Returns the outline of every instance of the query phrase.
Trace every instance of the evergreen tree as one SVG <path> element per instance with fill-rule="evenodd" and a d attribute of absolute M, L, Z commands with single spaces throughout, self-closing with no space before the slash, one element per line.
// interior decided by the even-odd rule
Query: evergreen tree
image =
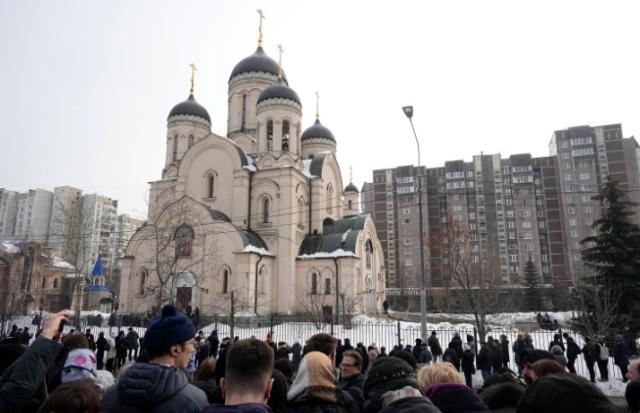
<path fill-rule="evenodd" d="M 637 333 L 640 328 L 640 228 L 630 221 L 636 204 L 627 200 L 623 191 L 618 188 L 618 183 L 608 178 L 598 195 L 592 198 L 600 202 L 603 216 L 594 222 L 593 227 L 598 230 L 597 234 L 584 239 L 580 242 L 586 247 L 582 253 L 583 261 L 595 274 L 584 278 L 583 282 L 586 287 L 596 290 L 608 289 L 611 295 L 617 298 L 616 312 L 611 327 L 619 331 L 626 327 Z"/>
<path fill-rule="evenodd" d="M 524 295 L 524 311 L 542 311 L 542 299 L 539 288 L 540 282 L 538 272 L 530 256 L 525 265 L 523 276 L 523 285 L 526 287 Z"/>

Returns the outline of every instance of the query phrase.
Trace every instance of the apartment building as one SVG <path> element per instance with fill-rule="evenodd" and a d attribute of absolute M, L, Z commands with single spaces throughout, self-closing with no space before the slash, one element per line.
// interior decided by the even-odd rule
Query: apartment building
<path fill-rule="evenodd" d="M 534 158 L 529 154 L 519 154 L 503 158 L 498 154 L 474 155 L 470 163 L 460 160 L 448 161 L 441 167 L 420 169 L 408 166 L 373 171 L 373 182 L 364 184 L 367 201 L 363 206 L 364 211 L 373 214 L 383 246 L 388 270 L 388 286 L 392 290 L 419 287 L 419 261 L 417 211 L 417 175 L 424 176 L 423 191 L 427 261 L 429 295 L 438 297 L 438 289 L 451 287 L 447 242 L 453 224 L 468 231 L 468 252 L 472 266 L 495 277 L 494 282 L 505 288 L 516 288 L 521 285 L 524 267 L 529 258 L 534 263 L 544 284 L 565 289 L 572 286 L 585 270 L 581 257 L 581 239 L 593 233 L 592 224 L 601 212 L 598 202 L 592 199 L 608 175 L 618 181 L 631 200 L 640 200 L 640 148 L 635 138 L 623 138 L 621 124 L 592 127 L 577 127 L 555 132 L 550 143 L 550 156 Z"/>

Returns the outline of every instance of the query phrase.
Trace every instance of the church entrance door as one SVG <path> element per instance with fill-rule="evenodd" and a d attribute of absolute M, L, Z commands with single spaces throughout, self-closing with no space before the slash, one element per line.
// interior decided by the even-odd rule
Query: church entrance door
<path fill-rule="evenodd" d="M 176 304 L 180 309 L 185 310 L 191 306 L 192 291 L 192 287 L 177 287 L 176 292 Z"/>

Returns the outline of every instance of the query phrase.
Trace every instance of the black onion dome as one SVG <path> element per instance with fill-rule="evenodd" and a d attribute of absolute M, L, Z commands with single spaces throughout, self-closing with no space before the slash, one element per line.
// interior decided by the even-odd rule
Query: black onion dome
<path fill-rule="evenodd" d="M 359 192 L 359 191 L 356 186 L 352 183 L 350 183 L 345 187 L 344 191 L 345 193 L 352 192 Z"/>
<path fill-rule="evenodd" d="M 328 128 L 324 126 L 320 123 L 319 119 L 316 119 L 315 123 L 304 131 L 301 136 L 301 140 L 303 141 L 307 139 L 318 138 L 322 138 L 331 140 L 335 141 L 334 135 Z"/>
<path fill-rule="evenodd" d="M 202 118 L 211 123 L 210 117 L 206 109 L 198 103 L 195 99 L 193 95 L 189 95 L 188 99 L 174 106 L 170 112 L 168 118 L 178 115 L 189 115 L 196 116 Z"/>
<path fill-rule="evenodd" d="M 300 99 L 296 92 L 288 86 L 282 80 L 278 80 L 278 81 L 261 92 L 258 98 L 257 103 L 259 103 L 268 99 L 277 98 L 289 99 L 301 105 Z"/>
<path fill-rule="evenodd" d="M 278 63 L 269 57 L 264 51 L 262 47 L 258 47 L 254 53 L 240 61 L 234 68 L 230 76 L 229 80 L 233 79 L 236 76 L 244 73 L 259 72 L 269 73 L 277 76 L 279 73 L 279 67 Z M 283 72 L 283 78 L 286 83 L 286 76 Z"/>

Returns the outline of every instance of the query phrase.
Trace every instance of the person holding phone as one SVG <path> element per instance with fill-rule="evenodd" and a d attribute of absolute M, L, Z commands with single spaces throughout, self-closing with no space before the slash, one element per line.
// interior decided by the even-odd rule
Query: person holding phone
<path fill-rule="evenodd" d="M 65 323 L 69 323 L 69 309 L 56 313 L 50 313 L 44 316 L 43 324 L 41 333 L 23 355 L 18 359 L 5 371 L 0 379 L 0 411 L 17 412 L 37 406 L 46 399 L 45 377 L 48 369 L 52 367 L 56 358 L 62 349 L 62 345 L 58 342 L 58 338 Z"/>

